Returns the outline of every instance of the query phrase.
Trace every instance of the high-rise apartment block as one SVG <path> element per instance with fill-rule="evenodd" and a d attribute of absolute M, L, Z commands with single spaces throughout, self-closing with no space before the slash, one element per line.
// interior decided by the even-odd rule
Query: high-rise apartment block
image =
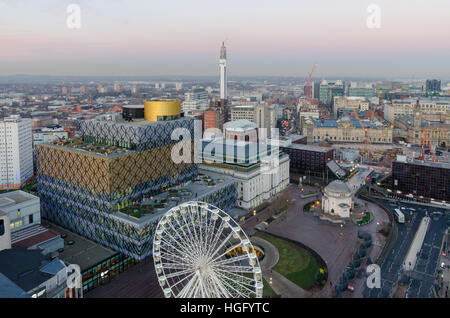
<path fill-rule="evenodd" d="M 19 189 L 33 174 L 32 128 L 31 119 L 23 119 L 16 115 L 0 120 L 0 190 L 7 189 Z"/>

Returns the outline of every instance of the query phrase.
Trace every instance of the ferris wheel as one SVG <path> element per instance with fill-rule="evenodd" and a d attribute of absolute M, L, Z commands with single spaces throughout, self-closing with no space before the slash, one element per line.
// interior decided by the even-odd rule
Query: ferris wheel
<path fill-rule="evenodd" d="M 205 202 L 191 201 L 182 204 L 169 210 L 160 220 L 157 226 L 153 243 L 153 255 L 156 273 L 165 297 L 190 298 L 237 298 L 262 297 L 263 286 L 261 270 L 255 249 L 242 229 L 227 213 Z"/>

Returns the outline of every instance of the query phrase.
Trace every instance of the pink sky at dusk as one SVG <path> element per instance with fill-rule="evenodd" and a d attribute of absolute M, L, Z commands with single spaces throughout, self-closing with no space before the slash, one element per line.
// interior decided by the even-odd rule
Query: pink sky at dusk
<path fill-rule="evenodd" d="M 391 76 L 450 76 L 450 2 L 443 0 L 426 0 L 367 1 L 363 0 L 281 1 L 179 1 L 59 0 L 0 0 L 0 75 L 20 74 L 79 75 L 213 75 L 217 73 L 217 62 L 221 41 L 225 40 L 229 53 L 230 75 L 304 75 L 316 60 L 319 64 L 318 75 Z M 68 29 L 66 8 L 69 3 L 78 3 L 81 9 L 81 29 Z M 381 9 L 381 29 L 370 29 L 366 27 L 367 5 L 376 3 Z"/>

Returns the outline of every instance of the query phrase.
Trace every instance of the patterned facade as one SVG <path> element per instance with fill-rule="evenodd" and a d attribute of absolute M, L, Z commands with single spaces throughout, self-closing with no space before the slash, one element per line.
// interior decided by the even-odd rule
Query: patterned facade
<path fill-rule="evenodd" d="M 198 175 L 198 167 L 193 163 L 185 163 L 175 164 L 171 158 L 172 148 L 177 141 L 171 139 L 172 131 L 177 128 L 187 128 L 193 137 L 194 119 L 182 118 L 174 121 L 130 123 L 99 120 L 92 120 L 81 123 L 82 140 L 66 144 L 44 144 L 39 146 L 37 165 L 38 190 L 41 200 L 41 209 L 43 216 L 51 221 L 110 248 L 139 260 L 151 255 L 153 235 L 156 225 L 163 213 L 154 212 L 139 218 L 132 218 L 121 210 L 137 203 L 142 203 L 145 199 L 157 194 L 174 185 L 187 182 Z M 230 184 L 214 193 L 198 198 L 224 209 L 233 207 L 237 196 L 235 184 Z M 192 143 L 191 139 L 182 141 Z"/>

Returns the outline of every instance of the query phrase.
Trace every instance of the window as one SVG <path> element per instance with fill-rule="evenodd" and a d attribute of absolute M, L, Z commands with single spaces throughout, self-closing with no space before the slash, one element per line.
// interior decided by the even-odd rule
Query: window
<path fill-rule="evenodd" d="M 0 220 L 0 236 L 4 235 L 5 231 L 4 222 L 4 220 Z"/>
<path fill-rule="evenodd" d="M 29 217 L 29 224 L 32 224 L 33 222 L 33 214 L 30 214 Z"/>

